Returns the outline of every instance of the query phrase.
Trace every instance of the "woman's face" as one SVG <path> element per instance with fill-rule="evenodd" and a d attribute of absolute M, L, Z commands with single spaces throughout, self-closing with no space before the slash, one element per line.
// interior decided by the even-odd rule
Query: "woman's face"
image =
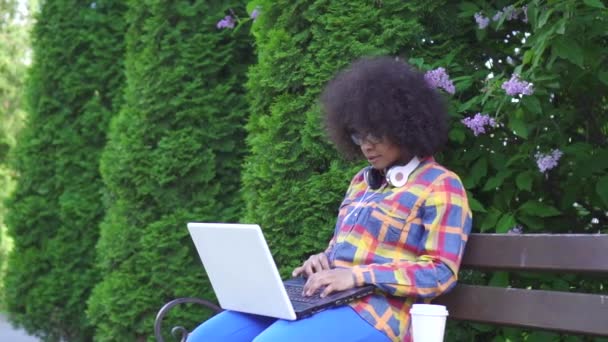
<path fill-rule="evenodd" d="M 395 164 L 399 163 L 404 164 L 407 160 L 406 153 L 398 145 L 394 144 L 385 138 L 379 138 L 372 135 L 368 135 L 365 137 L 353 134 L 352 138 L 354 143 L 360 146 L 362 153 L 371 165 L 373 167 L 378 170 L 383 170 Z"/>

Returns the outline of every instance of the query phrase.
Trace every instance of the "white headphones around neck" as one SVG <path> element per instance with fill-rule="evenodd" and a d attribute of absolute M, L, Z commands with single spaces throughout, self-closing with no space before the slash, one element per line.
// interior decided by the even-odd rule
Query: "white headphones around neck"
<path fill-rule="evenodd" d="M 401 187 L 406 184 L 410 175 L 416 168 L 420 164 L 420 160 L 415 155 L 407 164 L 403 166 L 396 165 L 389 168 L 384 175 L 378 170 L 370 166 L 364 172 L 364 178 L 370 189 L 374 190 L 380 188 L 385 180 L 387 184 L 393 187 Z"/>

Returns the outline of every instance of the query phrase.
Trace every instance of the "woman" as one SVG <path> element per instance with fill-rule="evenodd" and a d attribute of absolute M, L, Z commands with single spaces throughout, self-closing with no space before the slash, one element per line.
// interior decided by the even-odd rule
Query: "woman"
<path fill-rule="evenodd" d="M 447 115 L 440 95 L 426 85 L 423 75 L 402 62 L 391 57 L 361 59 L 339 74 L 328 84 L 321 98 L 329 136 L 346 158 L 364 158 L 371 164 L 354 175 L 341 206 L 333 236 L 326 251 L 313 255 L 293 272 L 293 276 L 306 275 L 305 296 L 320 290 L 322 295 L 367 284 L 376 285 L 376 293 L 346 305 L 325 311 L 299 321 L 288 321 L 228 311 L 219 314 L 198 327 L 190 336 L 189 341 L 359 341 L 411 341 L 409 309 L 413 303 L 425 303 L 455 286 L 460 262 L 471 226 L 471 215 L 464 188 L 458 176 L 437 163 L 432 156 L 444 146 L 447 134 Z"/>

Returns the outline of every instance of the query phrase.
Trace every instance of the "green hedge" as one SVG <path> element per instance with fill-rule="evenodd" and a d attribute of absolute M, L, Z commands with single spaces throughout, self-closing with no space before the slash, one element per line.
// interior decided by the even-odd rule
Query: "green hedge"
<path fill-rule="evenodd" d="M 18 185 L 8 204 L 7 224 L 15 245 L 10 258 L 6 280 L 6 301 L 11 320 L 46 341 L 87 341 L 91 339 L 92 327 L 84 314 L 87 296 L 100 277 L 93 267 L 95 262 L 95 245 L 99 234 L 97 227 L 104 213 L 100 198 L 103 185 L 98 169 L 99 155 L 105 143 L 106 129 L 113 112 L 115 99 L 119 99 L 122 81 L 123 8 L 120 2 L 105 1 L 103 6 L 95 7 L 74 1 L 51 1 L 43 3 L 33 35 L 33 60 L 28 88 L 28 101 L 29 115 L 26 127 L 18 138 L 13 167 L 19 174 Z"/>
<path fill-rule="evenodd" d="M 186 229 L 187 221 L 236 221 L 243 205 L 239 193 L 241 164 L 244 152 L 244 123 L 247 114 L 244 96 L 245 73 L 254 56 L 245 30 L 239 33 L 218 30 L 215 23 L 228 12 L 223 1 L 192 2 L 191 1 L 147 1 L 144 7 L 139 1 L 132 1 L 126 16 L 129 27 L 127 35 L 126 68 L 127 85 L 124 106 L 111 125 L 108 144 L 101 159 L 101 170 L 107 189 L 104 197 L 108 210 L 101 226 L 101 234 L 97 249 L 102 280 L 95 288 L 89 302 L 87 314 L 95 326 L 95 341 L 131 341 L 152 340 L 154 319 L 157 311 L 164 303 L 176 297 L 195 296 L 213 299 L 213 294 L 204 276 L 202 266 Z M 191 328 L 204 319 L 205 313 L 194 310 L 176 310 L 174 319 Z M 170 318 L 163 326 L 172 327 Z"/>

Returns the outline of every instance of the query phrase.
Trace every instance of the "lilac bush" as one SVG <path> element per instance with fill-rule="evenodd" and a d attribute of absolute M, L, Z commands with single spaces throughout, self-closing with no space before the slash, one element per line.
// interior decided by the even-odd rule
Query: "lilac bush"
<path fill-rule="evenodd" d="M 492 10 L 488 7 L 462 6 L 475 21 L 470 25 L 486 31 L 476 33 L 479 60 L 455 63 L 433 60 L 433 64 L 441 64 L 453 71 L 456 86 L 463 91 L 459 98 L 450 98 L 456 111 L 466 117 L 460 122 L 474 134 L 466 136 L 456 126 L 451 133 L 451 141 L 464 143 L 467 152 L 459 153 L 450 150 L 449 162 L 457 165 L 467 159 L 464 180 L 473 198 L 472 202 L 482 231 L 494 230 L 503 234 L 516 225 L 532 232 L 551 230 L 555 232 L 577 225 L 580 232 L 608 223 L 608 218 L 602 211 L 608 204 L 607 140 L 608 124 L 605 102 L 608 91 L 608 73 L 599 65 L 607 65 L 608 48 L 602 45 L 598 27 L 603 25 L 608 12 L 599 2 L 564 2 L 550 3 L 519 3 Z M 574 202 L 582 203 L 599 223 L 595 224 L 571 208 Z M 494 24 L 487 24 L 485 13 L 496 13 L 490 16 Z M 466 69 L 467 62 L 473 64 L 473 68 Z M 593 52 L 602 50 L 601 58 Z M 546 222 L 552 222 L 551 228 L 547 228 Z M 563 21 L 565 12 L 570 19 Z M 471 111 L 478 114 L 468 116 Z"/>

